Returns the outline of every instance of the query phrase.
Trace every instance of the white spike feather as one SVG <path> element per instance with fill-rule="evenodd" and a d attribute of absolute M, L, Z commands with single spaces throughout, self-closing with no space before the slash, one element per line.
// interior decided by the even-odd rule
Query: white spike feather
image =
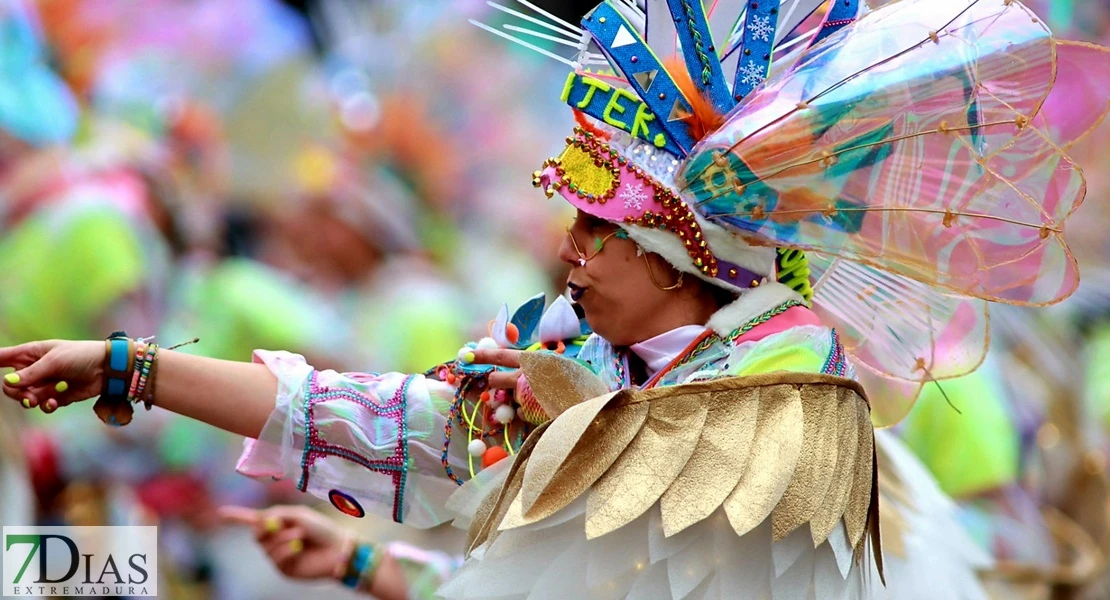
<path fill-rule="evenodd" d="M 469 19 L 470 23 L 500 37 L 558 61 L 574 69 L 580 68 L 576 62 L 561 56 L 504 32 L 473 19 Z"/>
<path fill-rule="evenodd" d="M 577 32 L 580 37 L 584 32 L 581 28 L 568 22 L 553 14 L 535 5 L 527 0 L 515 0 L 520 4 L 531 9 L 537 13 L 550 19 L 554 22 L 564 27 L 569 31 Z"/>
<path fill-rule="evenodd" d="M 528 28 L 507 24 L 502 27 L 507 30 L 516 32 L 542 39 L 573 48 L 580 49 L 582 45 L 580 40 L 576 42 L 567 40 L 565 38 L 549 35 Z"/>
<path fill-rule="evenodd" d="M 643 11 L 639 5 L 633 0 L 618 0 L 618 2 L 622 3 L 627 6 L 629 10 L 636 14 L 642 19 L 645 15 Z"/>
<path fill-rule="evenodd" d="M 491 1 L 487 1 L 488 6 L 500 11 L 540 26 L 546 29 L 575 38 L 581 35 L 581 30 L 576 28 L 569 29 L 555 23 L 549 22 L 523 13 Z"/>

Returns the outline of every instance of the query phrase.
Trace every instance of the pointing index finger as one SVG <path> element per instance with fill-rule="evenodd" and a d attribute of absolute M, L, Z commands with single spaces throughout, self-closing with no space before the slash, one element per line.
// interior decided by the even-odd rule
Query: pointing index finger
<path fill-rule="evenodd" d="M 494 350 L 490 349 L 477 349 L 473 351 L 474 355 L 474 364 L 484 364 L 500 366 L 510 368 L 520 368 L 519 357 L 520 350 L 498 349 Z"/>
<path fill-rule="evenodd" d="M 223 506 L 218 509 L 218 515 L 224 523 L 247 525 L 252 526 L 258 524 L 260 517 L 259 511 L 239 506 Z"/>

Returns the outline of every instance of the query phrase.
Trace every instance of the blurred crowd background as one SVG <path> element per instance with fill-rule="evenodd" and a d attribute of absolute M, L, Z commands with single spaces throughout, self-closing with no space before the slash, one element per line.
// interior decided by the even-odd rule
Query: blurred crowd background
<path fill-rule="evenodd" d="M 320 369 L 417 372 L 450 358 L 464 342 L 481 336 L 503 302 L 513 307 L 538 292 L 561 293 L 564 269 L 554 257 L 571 210 L 531 188 L 530 174 L 559 149 L 572 123 L 559 98 L 566 68 L 469 26 L 470 18 L 496 23 L 499 13 L 476 0 L 0 0 L 0 346 L 45 338 L 98 339 L 119 328 L 169 345 L 201 338 L 183 351 L 247 361 L 255 347 L 301 352 Z M 964 509 L 968 526 L 1014 571 L 1029 570 L 1033 593 L 1110 594 L 1095 575 L 1102 551 L 1110 549 L 1110 504 L 1105 472 L 1110 410 L 1110 247 L 1106 241 L 1110 197 L 1110 127 L 1104 125 L 1071 152 L 1089 176 L 1088 206 L 1067 232 L 1085 272 L 1078 295 L 1047 311 L 994 310 L 992 354 L 977 374 L 930 389 L 899 431 Z M 257 483 L 233 473 L 241 440 L 162 411 L 143 413 L 126 429 L 103 428 L 86 405 L 48 416 L 5 401 L 0 407 L 0 523 L 159 524 L 165 598 L 279 598 L 314 593 L 279 578 L 244 532 L 219 527 L 213 512 L 218 505 L 308 502 L 290 483 Z M 1031 3 L 1061 37 L 1110 43 L 1110 0 L 1042 0 Z M 417 534 L 366 519 L 346 523 L 377 539 L 406 537 L 420 546 L 458 550 L 458 533 Z M 575 22 L 595 1 L 537 2 Z"/>

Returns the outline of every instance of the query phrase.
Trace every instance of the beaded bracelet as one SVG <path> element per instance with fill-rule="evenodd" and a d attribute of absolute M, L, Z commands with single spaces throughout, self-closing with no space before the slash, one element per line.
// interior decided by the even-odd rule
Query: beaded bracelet
<path fill-rule="evenodd" d="M 100 396 L 94 404 L 93 410 L 104 423 L 115 426 L 122 426 L 130 423 L 133 413 L 132 404 L 142 402 L 148 411 L 153 407 L 159 350 L 159 345 L 146 343 L 154 338 L 131 340 L 124 331 L 117 331 L 110 335 L 105 344 L 104 381 Z M 169 350 L 200 342 L 199 337 L 190 341 L 171 346 Z"/>
<path fill-rule="evenodd" d="M 134 403 L 140 379 L 140 370 L 148 351 L 149 346 L 140 342 L 135 344 L 136 349 L 134 354 L 135 356 L 131 376 L 131 382 L 128 390 L 127 399 L 129 403 Z"/>
<path fill-rule="evenodd" d="M 155 385 L 158 367 L 158 351 L 156 349 L 151 362 L 151 366 L 149 370 L 149 380 L 144 395 L 140 396 L 140 400 L 143 402 L 144 406 L 147 411 L 152 409 L 155 392 Z"/>
<path fill-rule="evenodd" d="M 140 402 L 146 390 L 153 364 L 156 359 L 159 347 L 155 344 L 150 344 L 147 348 L 147 352 L 141 367 L 136 366 L 136 371 L 139 375 L 139 379 L 138 388 L 132 401 L 134 403 Z"/>

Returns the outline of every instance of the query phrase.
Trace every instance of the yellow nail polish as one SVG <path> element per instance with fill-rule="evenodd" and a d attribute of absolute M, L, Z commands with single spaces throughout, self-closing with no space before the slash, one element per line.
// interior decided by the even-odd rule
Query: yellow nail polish
<path fill-rule="evenodd" d="M 55 390 L 59 393 L 63 393 L 67 391 L 69 387 L 68 383 L 65 381 L 59 381 L 55 386 Z"/>
<path fill-rule="evenodd" d="M 304 542 L 300 539 L 295 539 L 290 542 L 290 548 L 293 553 L 297 554 L 304 550 Z"/>
<path fill-rule="evenodd" d="M 21 379 L 19 375 L 13 372 L 8 374 L 4 376 L 4 379 L 8 384 L 15 385 L 19 383 Z"/>
<path fill-rule="evenodd" d="M 266 531 L 270 533 L 276 533 L 280 528 L 280 521 L 276 518 L 270 518 L 265 521 L 264 526 Z"/>
<path fill-rule="evenodd" d="M 25 398 L 22 400 L 22 404 L 25 408 L 29 408 L 31 407 L 30 400 L 31 399 Z"/>

